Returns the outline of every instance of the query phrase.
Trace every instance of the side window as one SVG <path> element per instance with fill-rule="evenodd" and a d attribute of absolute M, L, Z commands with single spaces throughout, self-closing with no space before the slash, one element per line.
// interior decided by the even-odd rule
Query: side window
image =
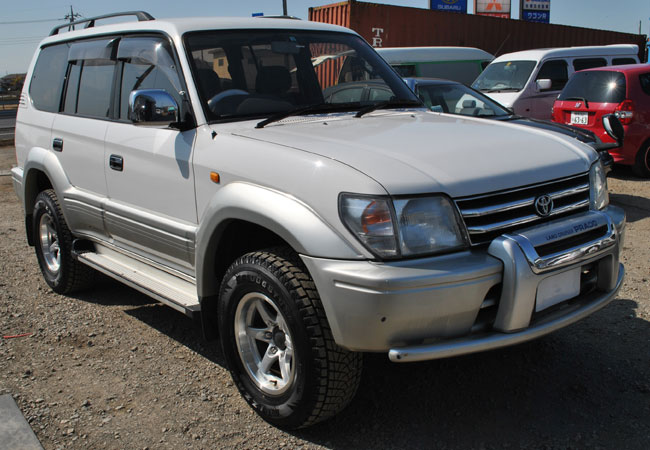
<path fill-rule="evenodd" d="M 79 91 L 76 112 L 79 115 L 102 118 L 108 117 L 110 109 L 111 97 L 111 90 L 114 73 L 115 62 L 108 60 L 89 60 L 84 62 L 79 82 Z"/>
<path fill-rule="evenodd" d="M 403 65 L 399 64 L 401 65 L 393 65 L 392 67 L 397 71 L 400 76 L 405 77 L 413 77 L 417 76 L 416 71 L 416 65 Z"/>
<path fill-rule="evenodd" d="M 639 77 L 640 83 L 643 91 L 648 95 L 650 95 L 650 73 L 645 73 L 647 74 L 641 74 Z"/>
<path fill-rule="evenodd" d="M 637 64 L 637 61 L 633 58 L 613 58 L 612 63 L 612 65 L 622 65 L 633 64 Z"/>
<path fill-rule="evenodd" d="M 100 118 L 105 118 L 109 117 L 113 92 L 113 83 L 116 65 L 115 58 L 115 46 L 117 38 L 100 40 L 82 41 L 72 44 L 68 56 L 69 65 L 63 105 L 63 113 Z"/>
<path fill-rule="evenodd" d="M 424 77 L 439 78 L 452 80 L 467 84 L 471 84 L 481 72 L 480 65 L 475 61 L 450 61 L 446 62 L 425 63 L 420 64 L 420 75 Z"/>
<path fill-rule="evenodd" d="M 602 67 L 607 65 L 606 59 L 602 58 L 581 58 L 573 60 L 573 66 L 575 71 L 578 71 L 591 68 Z"/>
<path fill-rule="evenodd" d="M 171 49 L 168 41 L 162 38 L 152 37 L 129 37 L 121 39 L 116 57 L 121 64 L 120 100 L 119 109 L 119 119 L 128 120 L 128 106 L 129 96 L 132 91 L 140 89 L 163 89 L 175 99 L 182 113 L 183 103 L 181 83 Z"/>
<path fill-rule="evenodd" d="M 552 60 L 544 63 L 540 69 L 536 77 L 536 80 L 545 79 L 550 79 L 552 83 L 551 86 L 550 91 L 562 89 L 566 83 L 568 79 L 567 62 L 563 60 Z"/>
<path fill-rule="evenodd" d="M 69 44 L 60 44 L 47 47 L 42 49 L 40 53 L 34 69 L 30 85 L 29 92 L 35 107 L 41 111 L 54 112 L 58 112 L 64 83 L 64 79 L 68 63 L 68 58 Z"/>

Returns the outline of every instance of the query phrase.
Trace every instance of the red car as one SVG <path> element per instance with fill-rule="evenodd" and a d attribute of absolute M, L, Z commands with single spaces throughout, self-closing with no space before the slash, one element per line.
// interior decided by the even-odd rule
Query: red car
<path fill-rule="evenodd" d="M 609 151 L 615 163 L 631 165 L 636 174 L 643 177 L 650 177 L 650 64 L 634 64 L 590 69 L 576 72 L 567 83 L 555 102 L 553 107 L 552 120 L 558 123 L 573 125 L 593 131 L 604 142 L 614 142 L 606 132 L 602 123 L 602 115 L 614 113 L 623 125 L 625 130 L 624 145 Z"/>

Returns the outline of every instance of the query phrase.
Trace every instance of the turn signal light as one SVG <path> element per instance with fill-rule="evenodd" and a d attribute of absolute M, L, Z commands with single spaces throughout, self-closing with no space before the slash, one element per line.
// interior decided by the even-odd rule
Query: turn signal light
<path fill-rule="evenodd" d="M 364 233 L 371 234 L 383 235 L 390 230 L 392 234 L 392 220 L 391 215 L 386 203 L 379 203 L 373 200 L 365 209 L 361 217 L 361 224 Z"/>
<path fill-rule="evenodd" d="M 214 172 L 210 172 L 210 177 L 211 181 L 217 184 L 221 183 L 220 182 L 220 177 L 219 173 L 212 171 Z"/>
<path fill-rule="evenodd" d="M 633 102 L 630 100 L 625 100 L 616 107 L 615 114 L 616 116 L 623 125 L 629 125 L 633 120 L 634 114 L 633 110 L 634 110 Z"/>

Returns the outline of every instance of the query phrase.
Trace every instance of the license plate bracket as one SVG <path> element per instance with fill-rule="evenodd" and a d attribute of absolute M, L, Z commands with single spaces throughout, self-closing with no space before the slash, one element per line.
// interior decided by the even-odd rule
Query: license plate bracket
<path fill-rule="evenodd" d="M 538 286 L 535 309 L 536 313 L 559 303 L 579 295 L 580 291 L 580 284 L 581 268 L 578 267 L 573 269 L 554 275 L 548 277 L 541 281 Z"/>
<path fill-rule="evenodd" d="M 572 111 L 571 114 L 571 124 L 578 125 L 587 125 L 588 123 L 588 113 L 586 112 Z"/>

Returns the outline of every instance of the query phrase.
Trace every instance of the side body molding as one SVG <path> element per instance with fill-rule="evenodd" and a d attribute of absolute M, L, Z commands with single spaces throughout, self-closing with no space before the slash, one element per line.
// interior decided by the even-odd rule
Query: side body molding
<path fill-rule="evenodd" d="M 243 220 L 263 227 L 282 237 L 297 253 L 325 258 L 350 259 L 363 259 L 362 254 L 358 251 L 340 234 L 312 209 L 295 197 L 261 186 L 243 182 L 233 182 L 219 189 L 209 203 L 202 216 L 197 234 L 196 261 L 196 279 L 199 298 L 217 294 L 220 281 L 215 279 L 215 264 L 218 258 L 217 249 L 224 230 L 232 220 Z"/>

